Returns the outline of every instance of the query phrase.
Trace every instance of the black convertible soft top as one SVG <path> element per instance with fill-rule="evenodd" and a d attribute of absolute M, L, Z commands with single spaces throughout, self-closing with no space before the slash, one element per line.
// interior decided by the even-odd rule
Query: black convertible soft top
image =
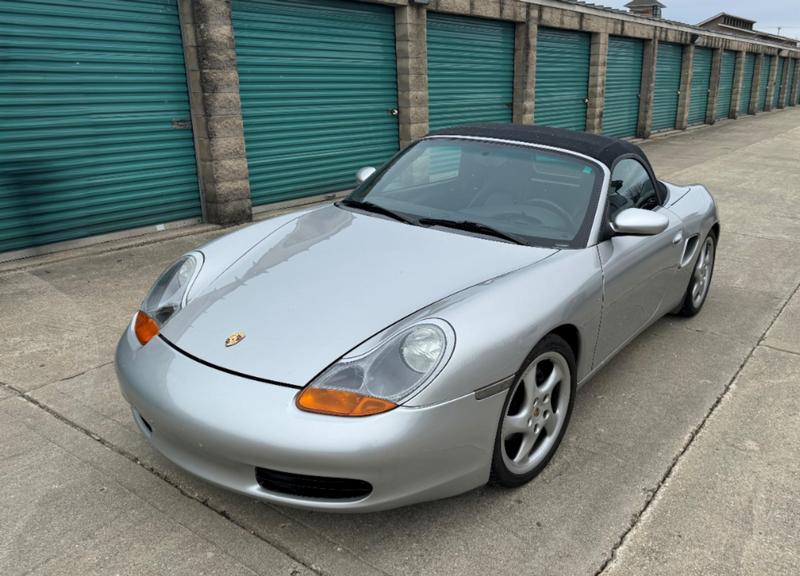
<path fill-rule="evenodd" d="M 550 146 L 577 152 L 595 159 L 610 167 L 618 157 L 625 155 L 636 155 L 646 160 L 646 156 L 638 146 L 625 141 L 594 134 L 544 126 L 511 124 L 500 124 L 487 123 L 483 124 L 468 124 L 434 131 L 429 135 L 436 136 L 442 135 L 479 137 L 511 140 L 520 142 Z"/>
<path fill-rule="evenodd" d="M 462 136 L 500 139 L 554 147 L 576 152 L 595 159 L 611 169 L 619 157 L 636 157 L 647 169 L 661 194 L 665 194 L 665 187 L 656 177 L 651 165 L 641 148 L 627 141 L 589 133 L 536 125 L 503 124 L 495 123 L 482 123 L 456 126 L 431 132 L 429 136 Z"/>

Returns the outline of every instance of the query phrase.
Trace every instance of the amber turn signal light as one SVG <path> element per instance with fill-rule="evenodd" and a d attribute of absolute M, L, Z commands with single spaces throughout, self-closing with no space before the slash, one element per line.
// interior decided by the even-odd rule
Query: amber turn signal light
<path fill-rule="evenodd" d="M 134 323 L 134 329 L 137 339 L 142 345 L 146 344 L 159 333 L 160 328 L 157 322 L 147 314 L 140 310 L 137 313 Z"/>
<path fill-rule="evenodd" d="M 397 407 L 395 403 L 382 399 L 342 390 L 333 390 L 308 387 L 299 393 L 296 399 L 296 404 L 298 408 L 305 411 L 335 416 L 358 417 L 368 416 L 389 411 Z"/>

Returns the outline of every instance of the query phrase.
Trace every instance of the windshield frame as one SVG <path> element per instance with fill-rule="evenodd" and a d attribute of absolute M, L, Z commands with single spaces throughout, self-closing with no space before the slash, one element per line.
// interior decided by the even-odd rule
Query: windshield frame
<path fill-rule="evenodd" d="M 610 171 L 607 166 L 595 158 L 567 149 L 519 141 L 477 136 L 445 135 L 430 135 L 405 148 L 396 154 L 365 181 L 355 188 L 346 198 L 361 201 L 368 201 L 369 194 L 373 187 L 395 163 L 418 145 L 431 140 L 474 141 L 503 146 L 510 146 L 537 149 L 590 162 L 600 170 L 602 177 L 596 178 L 583 221 L 573 239 L 568 242 L 557 239 L 529 236 L 521 236 L 527 246 L 561 249 L 580 249 L 593 245 L 597 240 L 602 222 L 600 206 L 607 193 L 608 184 L 610 180 Z M 397 212 L 412 221 L 412 225 L 423 226 L 416 223 L 418 215 L 404 212 Z M 342 209 L 352 209 L 342 205 Z M 474 235 L 484 237 L 479 232 Z"/>

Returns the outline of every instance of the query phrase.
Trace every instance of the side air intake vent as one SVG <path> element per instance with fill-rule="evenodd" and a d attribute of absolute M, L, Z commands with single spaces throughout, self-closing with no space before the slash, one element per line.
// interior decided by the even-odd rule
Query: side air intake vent
<path fill-rule="evenodd" d="M 681 261 L 681 269 L 691 263 L 695 255 L 696 250 L 698 245 L 699 237 L 698 235 L 694 235 L 686 241 L 684 252 Z"/>

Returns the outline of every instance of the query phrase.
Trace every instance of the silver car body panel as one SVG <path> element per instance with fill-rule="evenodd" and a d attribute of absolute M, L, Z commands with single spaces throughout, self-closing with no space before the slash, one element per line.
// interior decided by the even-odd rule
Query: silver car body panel
<path fill-rule="evenodd" d="M 556 329 L 577 333 L 577 384 L 583 385 L 636 335 L 681 304 L 697 255 L 697 243 L 719 222 L 714 201 L 703 186 L 667 186 L 667 199 L 658 210 L 670 220 L 666 231 L 653 236 L 608 236 L 603 218 L 610 171 L 603 165 L 605 179 L 589 246 L 580 249 L 560 250 L 522 246 L 450 230 L 412 226 L 382 217 L 327 205 L 281 216 L 247 227 L 199 248 L 206 261 L 191 290 L 188 305 L 167 323 L 160 337 L 141 347 L 129 327 L 120 339 L 116 360 L 119 382 L 143 432 L 157 449 L 183 468 L 211 482 L 254 497 L 303 508 L 344 511 L 378 510 L 453 495 L 481 485 L 488 480 L 496 430 L 507 390 L 528 353 L 542 337 Z M 258 378 L 302 387 L 333 362 L 360 346 L 369 346 L 426 317 L 448 321 L 457 336 L 451 359 L 435 379 L 391 412 L 364 418 L 343 418 L 302 412 L 294 404 L 297 389 L 265 383 Z M 266 491 L 255 481 L 255 466 L 299 474 L 360 479 L 372 483 L 374 492 L 359 500 L 339 501 L 304 498 Z M 225 349 L 224 340 L 234 330 L 248 334 L 242 344 Z"/>
<path fill-rule="evenodd" d="M 552 249 L 522 246 L 439 229 L 423 228 L 368 214 L 353 212 L 331 205 L 285 223 L 242 256 L 221 275 L 191 297 L 188 306 L 166 324 L 162 334 L 180 349 L 213 365 L 273 381 L 302 386 L 337 359 L 368 338 L 418 310 L 466 288 L 536 262 L 556 252 Z M 247 338 L 235 347 L 226 348 L 223 341 L 234 332 L 244 333 Z"/>
<path fill-rule="evenodd" d="M 236 492 L 290 506 L 332 511 L 372 511 L 455 495 L 481 485 L 488 481 L 495 431 L 504 396 L 499 394 L 480 401 L 472 394 L 425 408 L 400 407 L 390 412 L 366 418 L 342 418 L 301 412 L 293 403 L 296 391 L 211 369 L 188 358 L 157 338 L 141 348 L 129 328 L 118 345 L 116 359 L 118 377 L 123 395 L 134 408 L 135 420 L 152 445 L 174 463 L 203 479 Z M 300 474 L 361 479 L 371 483 L 375 490 L 365 498 L 344 501 L 309 499 L 267 491 L 256 482 L 255 470 L 257 466 Z"/>

